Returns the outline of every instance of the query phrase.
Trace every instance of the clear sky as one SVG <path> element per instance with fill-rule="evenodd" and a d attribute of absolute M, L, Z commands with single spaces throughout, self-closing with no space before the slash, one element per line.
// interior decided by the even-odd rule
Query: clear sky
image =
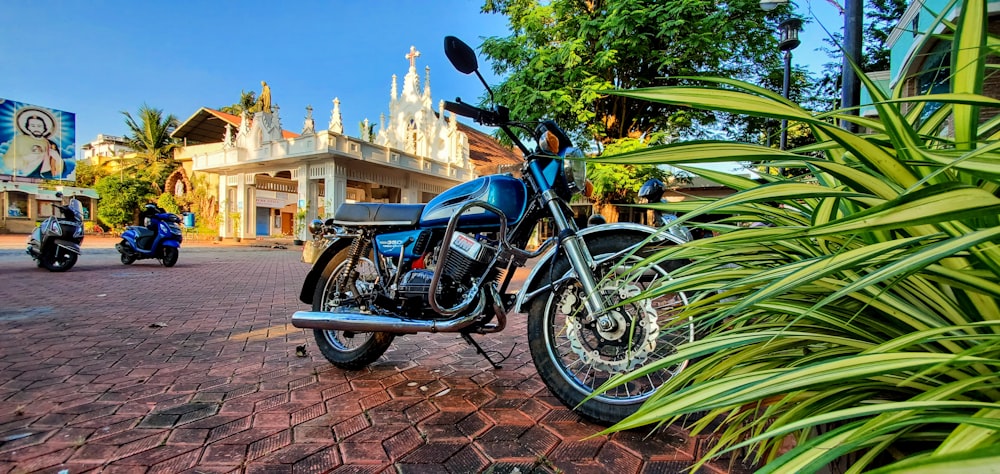
<path fill-rule="evenodd" d="M 281 2 L 250 0 L 102 1 L 4 0 L 1 12 L 4 26 L 0 31 L 0 98 L 76 113 L 76 149 L 100 135 L 125 135 L 123 110 L 134 114 L 143 102 L 185 121 L 201 107 L 217 108 L 238 102 L 241 90 L 260 93 L 260 81 L 267 81 L 272 91 L 272 102 L 279 106 L 283 129 L 300 132 L 309 104 L 318 129 L 327 127 L 334 97 L 339 97 L 346 134 L 358 136 L 358 123 L 365 118 L 377 124 L 381 113 L 387 113 L 392 75 L 398 75 L 400 88 L 409 64 L 405 56 L 412 44 L 421 53 L 416 65 L 423 81 L 425 66 L 429 66 L 433 101 L 453 100 L 457 95 L 474 102 L 484 93 L 477 79 L 455 71 L 442 53 L 445 35 L 458 36 L 477 49 L 483 37 L 508 35 L 505 17 L 479 13 L 483 0 L 402 1 L 398 0 Z M 820 46 L 815 25 L 808 25 L 802 35 L 803 45 L 794 52 L 794 63 L 818 67 L 829 60 L 813 50 Z M 800 14 L 810 17 L 809 3 L 829 29 L 840 29 L 843 20 L 825 0 L 800 0 Z M 491 84 L 498 82 L 480 57 L 480 65 Z"/>

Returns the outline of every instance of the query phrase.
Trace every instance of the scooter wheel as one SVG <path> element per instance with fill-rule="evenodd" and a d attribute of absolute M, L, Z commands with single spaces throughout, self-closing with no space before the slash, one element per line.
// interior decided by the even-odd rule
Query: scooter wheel
<path fill-rule="evenodd" d="M 70 270 L 75 264 L 78 258 L 78 254 L 57 248 L 51 254 L 43 255 L 41 260 L 42 260 L 44 268 L 52 272 L 64 272 Z"/>
<path fill-rule="evenodd" d="M 174 247 L 163 247 L 163 257 L 161 261 L 164 267 L 171 267 L 175 265 L 178 259 L 179 255 L 179 250 Z"/>
<path fill-rule="evenodd" d="M 135 254 L 122 251 L 122 249 L 126 249 L 130 247 L 129 243 L 123 238 L 120 243 L 115 247 L 119 248 L 121 263 L 125 265 L 129 265 L 135 262 L 137 258 Z"/>

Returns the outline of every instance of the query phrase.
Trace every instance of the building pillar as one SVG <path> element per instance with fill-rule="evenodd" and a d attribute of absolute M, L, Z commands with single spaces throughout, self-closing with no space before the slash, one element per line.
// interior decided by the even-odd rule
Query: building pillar
<path fill-rule="evenodd" d="M 256 184 L 255 181 L 253 186 L 246 186 L 246 192 L 245 207 L 246 211 L 244 214 L 244 229 L 249 228 L 248 236 L 252 238 L 257 237 L 257 220 L 256 201 Z"/>
<path fill-rule="evenodd" d="M 234 237 L 238 237 L 242 238 L 245 236 L 249 214 L 247 211 L 247 198 L 246 173 L 237 173 L 237 178 L 236 195 L 238 200 L 235 204 L 236 212 L 240 213 L 239 226 L 235 231 Z"/>
<path fill-rule="evenodd" d="M 318 192 L 314 186 L 310 186 L 309 173 L 309 164 L 300 164 L 297 170 L 297 185 L 298 195 L 296 207 L 296 212 L 293 216 L 294 220 L 303 206 L 308 206 L 308 210 L 306 214 L 305 221 L 307 224 L 316 214 Z M 304 240 L 308 240 L 309 236 L 305 226 L 301 226 L 297 229 L 293 220 L 293 233 L 295 239 Z"/>
<path fill-rule="evenodd" d="M 228 216 L 230 207 L 230 203 L 228 202 L 229 196 L 227 188 L 228 179 L 226 174 L 220 174 L 218 186 L 219 186 L 218 193 L 219 199 L 220 197 L 217 221 L 218 225 L 218 233 L 219 237 L 228 237 L 229 218 Z"/>

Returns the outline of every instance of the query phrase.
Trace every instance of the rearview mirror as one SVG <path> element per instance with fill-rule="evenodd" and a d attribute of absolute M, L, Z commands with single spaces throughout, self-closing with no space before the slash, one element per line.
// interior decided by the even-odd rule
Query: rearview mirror
<path fill-rule="evenodd" d="M 478 65 L 476 54 L 472 48 L 456 37 L 452 36 L 446 36 L 444 41 L 445 43 L 445 53 L 452 65 L 459 71 L 465 74 L 470 74 L 477 71 Z"/>

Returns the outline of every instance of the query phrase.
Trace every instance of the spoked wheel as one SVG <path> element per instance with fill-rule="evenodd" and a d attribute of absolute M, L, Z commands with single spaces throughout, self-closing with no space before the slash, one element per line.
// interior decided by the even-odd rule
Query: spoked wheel
<path fill-rule="evenodd" d="M 52 272 L 62 272 L 67 271 L 73 267 L 77 261 L 78 255 L 74 252 L 70 251 L 56 245 L 54 248 L 44 253 L 41 257 L 42 266 Z"/>
<path fill-rule="evenodd" d="M 351 249 L 345 249 L 336 254 L 327 267 L 324 277 L 319 280 L 315 289 L 313 300 L 313 311 L 337 312 L 343 303 L 346 310 L 353 302 L 363 295 L 370 294 L 375 291 L 375 283 L 378 279 L 377 268 L 369 258 L 360 258 L 353 276 L 347 275 L 348 259 Z M 339 368 L 350 370 L 356 370 L 364 367 L 378 359 L 389 347 L 394 337 L 392 333 L 378 332 L 355 332 L 332 330 L 314 329 L 314 336 L 318 347 L 327 360 Z"/>
<path fill-rule="evenodd" d="M 528 320 L 529 347 L 536 367 L 544 383 L 557 398 L 586 418 L 604 424 L 613 424 L 634 413 L 656 390 L 686 367 L 686 362 L 659 369 L 598 395 L 581 405 L 582 401 L 613 376 L 649 366 L 675 351 L 678 345 L 695 340 L 694 324 L 689 321 L 676 321 L 676 315 L 688 301 L 684 293 L 670 293 L 651 299 L 647 298 L 616 307 L 608 312 L 607 317 L 589 321 L 583 302 L 586 295 L 579 283 L 571 281 L 555 290 L 539 295 L 532 303 Z M 613 307 L 670 278 L 668 270 L 659 264 L 642 268 L 636 267 L 643 258 L 633 255 L 622 266 L 616 258 L 599 266 L 595 279 L 599 281 L 610 272 L 633 276 L 620 281 L 610 280 L 599 284 L 607 306 Z M 599 236 L 587 244 L 594 259 L 617 252 L 637 242 L 624 236 Z M 564 275 L 569 269 L 568 261 L 560 259 L 553 270 L 553 275 Z"/>
<path fill-rule="evenodd" d="M 179 250 L 174 247 L 164 247 L 162 251 L 163 251 L 163 256 L 161 262 L 164 267 L 171 267 L 175 265 L 179 257 Z"/>

